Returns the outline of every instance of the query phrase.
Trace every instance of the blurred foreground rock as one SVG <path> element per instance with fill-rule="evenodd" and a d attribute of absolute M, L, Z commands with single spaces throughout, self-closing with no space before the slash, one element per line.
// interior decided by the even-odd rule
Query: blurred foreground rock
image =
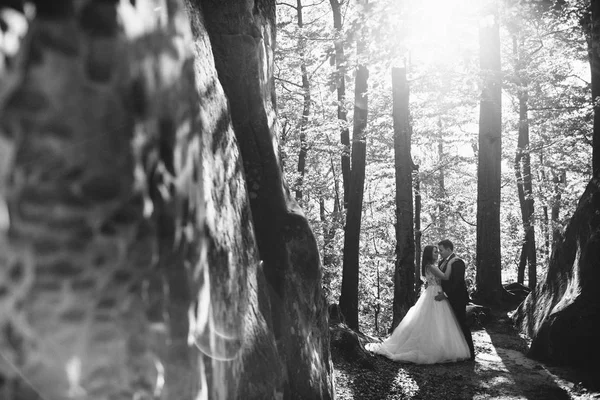
<path fill-rule="evenodd" d="M 321 292 L 321 268 L 316 242 L 304 215 L 290 197 L 278 163 L 272 74 L 275 33 L 275 3 L 271 1 L 146 0 L 116 2 L 60 0 L 53 3 L 41 1 L 20 48 L 0 78 L 0 214 L 7 215 L 0 236 L 0 393 L 2 399 L 202 399 L 329 399 L 334 396 L 326 309 Z"/>

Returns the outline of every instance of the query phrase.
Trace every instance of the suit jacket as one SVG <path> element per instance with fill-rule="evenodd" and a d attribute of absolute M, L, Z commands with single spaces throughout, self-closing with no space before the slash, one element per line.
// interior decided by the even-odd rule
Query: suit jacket
<path fill-rule="evenodd" d="M 442 280 L 442 288 L 446 294 L 450 303 L 462 308 L 469 302 L 469 297 L 465 281 L 465 264 L 463 260 L 452 254 L 448 259 L 440 263 L 440 268 L 443 272 L 446 270 L 448 262 L 452 259 L 457 258 L 452 264 L 452 270 L 448 280 Z"/>

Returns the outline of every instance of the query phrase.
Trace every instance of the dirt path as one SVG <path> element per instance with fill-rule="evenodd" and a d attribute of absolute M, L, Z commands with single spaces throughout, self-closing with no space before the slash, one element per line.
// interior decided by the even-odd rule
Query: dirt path
<path fill-rule="evenodd" d="M 525 357 L 523 353 L 527 347 L 527 342 L 515 332 L 506 316 L 501 316 L 481 330 L 473 331 L 473 338 L 477 353 L 475 361 L 441 365 L 423 366 L 396 363 L 380 356 L 375 356 L 375 366 L 373 370 L 364 369 L 344 361 L 334 354 L 337 400 L 355 399 L 360 400 L 423 399 L 525 399 L 532 400 L 575 399 L 600 399 L 600 391 L 590 391 L 580 382 L 592 379 L 600 380 L 600 376 L 578 373 L 571 369 L 546 366 Z"/>

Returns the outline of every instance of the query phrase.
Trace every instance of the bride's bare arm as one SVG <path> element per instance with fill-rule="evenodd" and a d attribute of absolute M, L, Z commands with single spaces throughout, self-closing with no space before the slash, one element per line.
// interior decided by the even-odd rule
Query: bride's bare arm
<path fill-rule="evenodd" d="M 437 266 L 431 265 L 429 267 L 432 273 L 437 277 L 444 280 L 448 280 L 450 276 L 452 268 L 452 264 L 453 260 L 451 260 L 448 264 L 445 272 L 442 272 Z"/>

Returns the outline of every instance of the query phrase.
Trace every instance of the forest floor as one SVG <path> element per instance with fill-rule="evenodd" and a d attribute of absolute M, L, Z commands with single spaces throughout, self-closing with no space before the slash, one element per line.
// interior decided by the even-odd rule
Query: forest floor
<path fill-rule="evenodd" d="M 374 356 L 374 365 L 372 369 L 364 368 L 355 363 L 349 363 L 334 351 L 332 354 L 335 372 L 337 400 L 350 400 L 434 399 L 438 400 L 455 399 L 526 399 L 531 400 L 600 399 L 599 376 L 589 372 L 576 371 L 568 368 L 545 365 L 524 356 L 529 343 L 515 330 L 505 312 L 494 316 L 482 329 L 472 331 L 476 354 L 476 360 L 449 364 L 427 365 L 401 364 L 390 360 L 382 356 Z"/>

